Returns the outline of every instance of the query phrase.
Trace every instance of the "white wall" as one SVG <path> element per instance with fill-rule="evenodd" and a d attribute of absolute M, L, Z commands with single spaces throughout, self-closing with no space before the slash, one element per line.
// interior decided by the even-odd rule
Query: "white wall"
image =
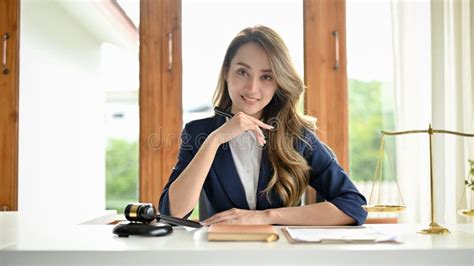
<path fill-rule="evenodd" d="M 57 215 L 78 222 L 88 219 L 105 209 L 105 192 L 104 93 L 99 83 L 100 59 L 101 42 L 64 12 L 62 8 L 54 1 L 45 1 L 23 0 L 21 4 L 20 75 L 19 197 L 19 211 L 45 218 Z"/>

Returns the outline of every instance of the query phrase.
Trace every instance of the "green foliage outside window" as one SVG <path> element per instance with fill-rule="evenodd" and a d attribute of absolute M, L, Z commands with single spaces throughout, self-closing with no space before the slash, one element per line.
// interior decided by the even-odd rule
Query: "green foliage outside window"
<path fill-rule="evenodd" d="M 106 209 L 117 210 L 118 213 L 122 213 L 127 203 L 138 201 L 138 177 L 139 173 L 138 169 L 139 165 L 138 156 L 138 146 L 137 142 L 131 142 L 121 139 L 110 139 L 107 144 L 106 157 Z"/>
<path fill-rule="evenodd" d="M 382 90 L 387 88 L 379 81 L 374 81 L 366 82 L 355 80 L 349 80 L 349 147 L 350 175 L 352 180 L 357 181 L 369 181 L 373 179 L 374 174 L 379 154 L 379 150 L 381 138 L 381 130 L 394 130 L 394 115 L 392 105 L 393 100 L 388 95 L 384 95 Z M 395 149 L 394 144 L 394 139 L 386 138 L 385 141 L 386 147 L 391 154 L 392 166 L 395 167 L 396 161 L 394 154 Z M 384 169 L 384 180 L 394 180 L 394 174 L 385 154 Z"/>
<path fill-rule="evenodd" d="M 118 213 L 123 213 L 125 206 L 129 203 L 134 202 L 138 202 L 138 180 L 139 170 L 138 172 L 139 163 L 138 156 L 139 152 L 137 142 L 131 142 L 121 139 L 110 139 L 107 144 L 106 157 L 106 209 L 113 210 L 117 210 Z M 189 219 L 199 220 L 199 206 L 196 206 L 192 214 Z M 157 199 L 160 197 L 157 194 Z"/>

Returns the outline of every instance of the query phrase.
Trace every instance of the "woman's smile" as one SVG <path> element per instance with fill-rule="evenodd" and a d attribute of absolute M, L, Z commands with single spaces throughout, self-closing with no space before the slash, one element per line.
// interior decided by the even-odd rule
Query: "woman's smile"
<path fill-rule="evenodd" d="M 243 95 L 241 95 L 241 97 L 247 105 L 248 104 L 252 105 L 257 103 L 258 103 L 258 102 L 260 99 L 249 97 L 247 97 Z"/>

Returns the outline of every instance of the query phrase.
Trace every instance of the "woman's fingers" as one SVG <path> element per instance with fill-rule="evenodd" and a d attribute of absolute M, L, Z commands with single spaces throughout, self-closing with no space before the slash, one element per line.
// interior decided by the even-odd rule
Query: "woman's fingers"
<path fill-rule="evenodd" d="M 261 128 L 270 129 L 268 130 L 273 129 L 273 126 L 268 125 L 253 117 L 239 112 L 238 115 L 239 119 L 241 119 L 241 124 L 243 120 L 244 121 L 248 128 L 245 128 L 245 130 L 250 130 L 254 131 L 256 139 L 261 146 L 264 146 L 266 143 L 265 136 L 262 131 Z"/>
<path fill-rule="evenodd" d="M 234 219 L 238 212 L 237 209 L 232 209 L 216 214 L 211 217 L 207 219 L 202 222 L 203 224 L 208 225 L 216 223 L 224 222 L 225 221 Z"/>
<path fill-rule="evenodd" d="M 242 112 L 238 112 L 234 117 L 240 118 L 244 118 L 250 120 L 252 123 L 257 125 L 262 128 L 269 130 L 273 130 L 274 128 L 274 127 L 265 123 L 264 123 L 256 118 L 253 117 Z"/>
<path fill-rule="evenodd" d="M 245 131 L 250 130 L 254 132 L 257 142 L 263 147 L 266 143 L 265 136 L 261 128 L 270 130 L 274 128 L 273 127 L 260 121 L 257 119 L 246 114 L 242 112 L 239 112 L 224 126 L 220 128 L 218 132 L 220 133 L 221 139 L 220 143 L 226 142 L 232 139 L 240 134 Z"/>
<path fill-rule="evenodd" d="M 202 222 L 205 224 L 211 224 L 219 222 L 226 219 L 224 218 L 227 217 L 229 214 L 231 210 L 226 210 L 228 211 L 221 212 L 216 214 Z"/>
<path fill-rule="evenodd" d="M 255 134 L 255 137 L 256 135 L 257 140 L 261 146 L 264 146 L 266 143 L 265 137 L 262 130 L 261 130 L 259 126 L 255 125 L 253 132 L 254 130 Z"/>
<path fill-rule="evenodd" d="M 249 119 L 260 127 L 268 130 L 273 130 L 274 128 L 274 127 L 265 123 L 264 123 L 261 121 L 251 116 L 248 116 L 247 114 L 247 116 Z"/>
<path fill-rule="evenodd" d="M 205 226 L 218 223 L 226 223 L 247 224 L 267 224 L 271 222 L 265 217 L 265 213 L 262 211 L 253 211 L 241 209 L 234 208 L 229 210 L 218 213 L 214 215 L 208 219 L 202 222 Z"/>

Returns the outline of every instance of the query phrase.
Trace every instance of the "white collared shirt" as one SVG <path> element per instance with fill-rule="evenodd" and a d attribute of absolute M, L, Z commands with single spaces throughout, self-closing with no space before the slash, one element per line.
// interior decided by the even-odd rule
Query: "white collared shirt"
<path fill-rule="evenodd" d="M 256 197 L 261 159 L 262 152 L 262 148 L 256 139 L 254 132 L 250 131 L 246 131 L 229 141 L 231 151 L 234 162 L 245 191 L 247 201 L 251 210 L 256 210 Z"/>

